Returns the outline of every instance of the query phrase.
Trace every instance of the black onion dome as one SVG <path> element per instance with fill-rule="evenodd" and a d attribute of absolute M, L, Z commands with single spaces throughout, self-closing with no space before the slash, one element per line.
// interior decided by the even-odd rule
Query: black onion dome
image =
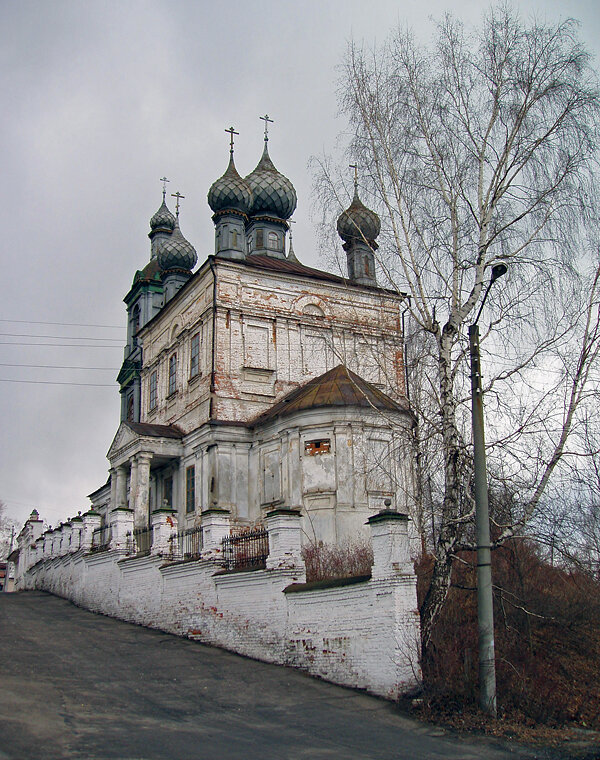
<path fill-rule="evenodd" d="M 289 179 L 277 171 L 269 156 L 266 143 L 263 154 L 258 164 L 251 174 L 245 178 L 252 192 L 252 201 L 250 213 L 254 215 L 263 214 L 273 216 L 282 219 L 288 219 L 293 214 L 297 204 L 297 198 L 295 190 Z"/>
<path fill-rule="evenodd" d="M 160 228 L 172 231 L 174 229 L 176 220 L 174 216 L 168 208 L 163 197 L 163 201 L 159 209 L 152 217 L 150 221 L 150 224 L 152 231 L 156 230 Z"/>
<path fill-rule="evenodd" d="M 208 203 L 213 212 L 228 210 L 236 210 L 247 215 L 249 212 L 251 204 L 252 194 L 248 183 L 240 176 L 235 167 L 233 157 L 231 156 L 227 170 L 220 178 L 213 183 L 208 193 Z"/>
<path fill-rule="evenodd" d="M 358 239 L 365 240 L 372 243 L 379 234 L 381 229 L 381 224 L 378 215 L 373 211 L 367 208 L 359 199 L 357 190 L 355 189 L 354 197 L 351 204 L 348 209 L 342 212 L 337 221 L 337 231 L 341 238 L 346 242 Z"/>
<path fill-rule="evenodd" d="M 178 220 L 175 220 L 175 227 L 171 236 L 163 242 L 158 251 L 157 256 L 158 264 L 162 270 L 177 269 L 191 270 L 195 265 L 197 261 L 197 256 L 195 248 L 185 239 L 180 230 Z"/>

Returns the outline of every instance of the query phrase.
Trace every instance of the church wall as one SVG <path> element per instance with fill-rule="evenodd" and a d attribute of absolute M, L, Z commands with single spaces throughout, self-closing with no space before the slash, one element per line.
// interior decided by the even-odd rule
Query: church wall
<path fill-rule="evenodd" d="M 214 263 L 217 274 L 217 301 L 215 355 L 215 391 L 211 417 L 222 420 L 247 421 L 266 409 L 287 392 L 341 363 L 396 398 L 405 394 L 400 315 L 401 297 L 387 292 L 253 268 L 244 264 L 216 259 Z M 155 320 L 141 331 L 144 362 L 141 383 L 141 421 L 178 425 L 188 433 L 208 420 L 210 413 L 210 376 L 212 368 L 213 273 L 205 266 Z M 199 374 L 190 379 L 191 340 L 197 334 L 199 338 Z M 176 391 L 169 394 L 169 359 L 177 355 Z M 150 410 L 150 375 L 157 372 L 157 404 Z"/>
<path fill-rule="evenodd" d="M 418 651 L 419 631 L 415 577 L 411 563 L 406 561 L 408 551 L 405 520 L 377 522 L 378 535 L 373 534 L 374 563 L 372 579 L 319 589 L 303 584 L 304 570 L 293 539 L 269 539 L 274 563 L 265 570 L 227 573 L 221 570 L 218 547 L 212 546 L 198 561 L 172 562 L 159 555 L 128 557 L 124 551 L 111 550 L 89 554 L 80 550 L 51 558 L 43 558 L 17 579 L 20 588 L 42 589 L 71 600 L 82 607 L 125 620 L 195 639 L 268 662 L 296 667 L 335 683 L 363 689 L 392 700 L 415 685 L 418 677 Z M 269 531 L 283 530 L 282 520 L 298 519 L 291 516 L 275 517 Z"/>

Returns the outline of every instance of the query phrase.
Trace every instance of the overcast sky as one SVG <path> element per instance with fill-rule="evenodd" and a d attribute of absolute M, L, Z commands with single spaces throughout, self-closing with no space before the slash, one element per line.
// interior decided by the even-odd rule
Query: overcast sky
<path fill-rule="evenodd" d="M 479 18 L 481 2 L 422 0 L 267 0 L 214 2 L 95 0 L 0 1 L 0 143 L 3 150 L 0 216 L 4 286 L 0 306 L 0 499 L 6 503 L 9 516 L 23 521 L 35 506 L 52 525 L 90 507 L 86 496 L 108 478 L 106 454 L 119 422 L 119 392 L 114 380 L 123 357 L 125 310 L 122 300 L 135 274 L 149 259 L 148 221 L 161 202 L 161 176 L 170 178 L 169 192 L 182 192 L 181 230 L 196 248 L 201 262 L 213 251 L 214 235 L 206 195 L 211 183 L 224 172 L 228 157 L 228 137 L 223 130 L 232 124 L 237 130 L 236 165 L 243 176 L 254 168 L 262 151 L 262 113 L 272 116 L 269 147 L 275 166 L 293 181 L 298 195 L 294 241 L 296 255 L 306 264 L 320 266 L 315 223 L 312 219 L 310 157 L 332 151 L 346 124 L 337 116 L 336 71 L 349 40 L 382 41 L 397 22 L 411 26 L 426 40 L 432 35 L 429 14 L 436 17 L 451 9 L 467 21 Z M 588 49 L 598 55 L 600 28 L 597 0 L 570 0 L 568 13 L 581 21 L 581 36 Z M 565 2 L 524 0 L 515 4 L 526 14 L 534 11 L 551 21 L 566 18 Z"/>

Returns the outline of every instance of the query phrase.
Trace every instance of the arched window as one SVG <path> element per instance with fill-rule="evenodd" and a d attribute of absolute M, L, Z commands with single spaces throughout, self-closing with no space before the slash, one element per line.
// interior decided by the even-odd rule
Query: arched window
<path fill-rule="evenodd" d="M 275 251 L 279 250 L 279 239 L 277 233 L 273 232 L 268 232 L 268 248 Z"/>

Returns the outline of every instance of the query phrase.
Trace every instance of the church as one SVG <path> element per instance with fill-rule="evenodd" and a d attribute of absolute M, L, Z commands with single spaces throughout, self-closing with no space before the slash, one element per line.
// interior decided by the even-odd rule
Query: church
<path fill-rule="evenodd" d="M 215 228 L 214 251 L 197 267 L 197 252 L 181 231 L 178 192 L 174 214 L 168 207 L 164 182 L 162 204 L 150 220 L 149 262 L 136 273 L 125 299 L 128 331 L 123 364 L 118 376 L 121 398 L 121 422 L 109 450 L 110 476 L 107 483 L 89 496 L 106 525 L 113 508 L 127 506 L 133 510 L 135 528 L 149 527 L 153 510 L 167 505 L 176 511 L 180 528 L 202 526 L 203 511 L 226 510 L 234 527 L 259 525 L 268 511 L 282 507 L 301 509 L 303 542 L 342 542 L 363 533 L 367 518 L 385 509 L 411 514 L 414 475 L 406 441 L 414 422 L 407 399 L 402 327 L 405 296 L 378 285 L 374 254 L 380 229 L 380 218 L 360 201 L 356 176 L 354 197 L 338 218 L 337 229 L 348 264 L 345 277 L 303 265 L 293 250 L 290 219 L 297 205 L 296 192 L 290 180 L 277 170 L 269 155 L 268 116 L 265 120 L 264 149 L 256 168 L 244 178 L 236 170 L 232 127 L 229 162 L 225 173 L 211 185 L 207 198 Z"/>

